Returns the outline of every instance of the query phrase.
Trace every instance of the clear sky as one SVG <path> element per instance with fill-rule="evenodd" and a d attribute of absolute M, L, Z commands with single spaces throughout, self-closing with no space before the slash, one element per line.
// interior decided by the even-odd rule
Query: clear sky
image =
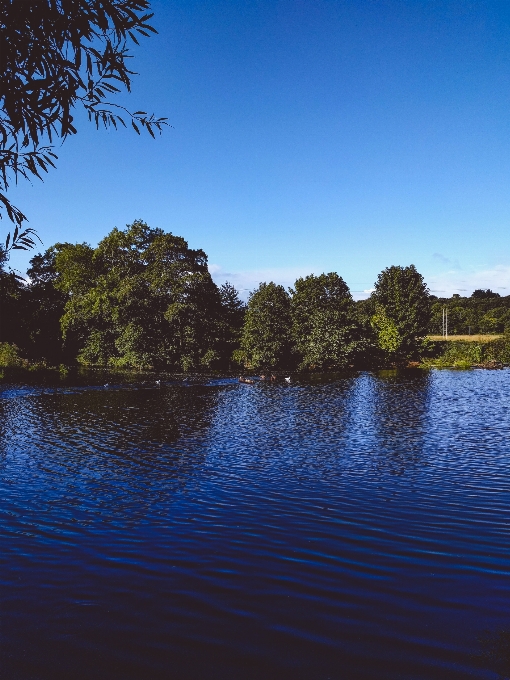
<path fill-rule="evenodd" d="M 358 298 L 366 296 L 380 271 L 391 264 L 415 264 L 436 295 L 470 294 L 474 288 L 489 287 L 504 295 L 510 294 L 510 2 L 475 0 L 337 0 L 183 1 L 155 0 L 153 24 L 160 32 L 134 49 L 133 68 L 138 71 L 131 96 L 120 99 L 134 111 L 140 108 L 167 116 L 172 126 L 155 141 L 132 131 L 98 132 L 83 119 L 78 134 L 58 149 L 59 163 L 43 183 L 21 184 L 10 194 L 48 247 L 57 241 L 96 243 L 115 226 L 121 227 L 137 218 L 186 238 L 192 247 L 205 249 L 214 278 L 220 283 L 227 279 L 245 292 L 266 279 L 289 285 L 302 274 L 338 271 Z M 24 269 L 28 256 L 15 255 L 11 265 Z"/>

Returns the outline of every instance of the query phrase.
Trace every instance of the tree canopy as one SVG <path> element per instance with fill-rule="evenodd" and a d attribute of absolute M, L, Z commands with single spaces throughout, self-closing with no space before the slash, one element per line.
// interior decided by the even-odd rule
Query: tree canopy
<path fill-rule="evenodd" d="M 202 250 L 191 250 L 183 238 L 150 227 L 139 219 L 124 230 L 115 229 L 101 241 L 95 250 L 86 244 L 61 244 L 56 246 L 55 267 L 57 274 L 56 287 L 69 296 L 61 322 L 64 336 L 73 332 L 79 339 L 81 361 L 113 366 L 139 367 L 143 366 L 193 368 L 213 365 L 219 358 L 220 330 L 223 324 L 221 294 L 208 273 L 206 254 Z"/>
<path fill-rule="evenodd" d="M 433 335 L 442 334 L 443 330 L 443 311 L 446 306 L 448 313 L 448 333 L 452 335 L 505 333 L 510 331 L 510 296 L 490 295 L 472 295 L 468 298 L 453 294 L 452 298 L 435 298 L 432 305 L 432 316 L 428 331 Z"/>
<path fill-rule="evenodd" d="M 500 296 L 498 293 L 494 292 L 490 289 L 475 289 L 471 296 L 472 298 L 483 299 L 499 298 Z"/>
<path fill-rule="evenodd" d="M 271 282 L 260 284 L 256 290 L 250 293 L 240 344 L 240 349 L 235 355 L 237 359 L 248 367 L 266 369 L 287 367 L 290 361 L 291 341 L 291 323 L 290 298 L 283 286 Z"/>
<path fill-rule="evenodd" d="M 430 356 L 435 347 L 426 341 L 427 333 L 437 333 L 445 304 L 448 308 L 449 333 L 476 332 L 500 333 L 510 328 L 510 297 L 433 298 L 415 267 L 389 267 L 380 273 L 372 297 L 354 302 L 345 281 L 335 272 L 298 278 L 290 290 L 274 283 L 261 283 L 250 295 L 247 306 L 229 282 L 218 287 L 209 274 L 206 254 L 201 249 L 192 249 L 184 239 L 137 220 L 123 229 L 114 229 L 94 248 L 87 244 L 58 243 L 32 258 L 26 280 L 0 268 L 0 343 L 16 346 L 10 353 L 21 361 L 60 365 L 78 364 L 177 371 L 232 370 L 232 361 L 250 370 L 341 370 L 348 367 L 369 369 L 392 365 L 407 365 L 409 361 Z"/>
<path fill-rule="evenodd" d="M 407 267 L 395 266 L 388 267 L 380 273 L 375 284 L 375 290 L 372 294 L 372 299 L 375 304 L 375 313 L 372 318 L 372 324 L 377 334 L 379 346 L 389 357 L 398 362 L 417 357 L 427 333 L 431 315 L 431 305 L 430 294 L 422 276 L 418 272 L 413 264 Z"/>
<path fill-rule="evenodd" d="M 341 368 L 346 366 L 353 357 L 356 347 L 356 326 L 354 318 L 354 303 L 348 287 L 344 280 L 335 272 L 318 276 L 312 275 L 297 280 L 292 291 L 292 333 L 296 352 L 300 357 L 302 367 L 321 368 Z"/>
<path fill-rule="evenodd" d="M 129 92 L 134 71 L 128 69 L 128 60 L 131 56 L 130 46 L 138 43 L 138 38 L 156 32 L 149 23 L 151 16 L 149 0 L 4 0 L 0 5 L 0 218 L 4 210 L 10 220 L 20 226 L 26 218 L 20 209 L 12 205 L 6 194 L 11 181 L 20 178 L 42 177 L 55 164 L 56 156 L 51 145 L 54 139 L 63 140 L 76 133 L 74 109 L 82 106 L 96 127 L 126 125 L 127 119 L 138 134 L 143 127 L 153 136 L 167 121 L 163 118 L 157 118 L 142 111 L 131 112 L 109 100 L 124 87 Z M 34 245 L 27 241 L 24 246 Z M 31 238 L 29 231 L 25 236 Z"/>
<path fill-rule="evenodd" d="M 77 349 L 73 342 L 73 338 L 69 337 L 67 343 L 64 345 L 60 327 L 60 320 L 64 312 L 68 296 L 65 292 L 58 290 L 55 286 L 57 275 L 55 267 L 56 247 L 51 247 L 43 254 L 37 254 L 30 261 L 30 267 L 27 271 L 29 283 L 24 285 L 24 313 L 26 317 L 24 325 L 24 333 L 26 337 L 24 344 L 30 357 L 43 358 L 54 366 L 63 362 L 72 363 L 76 355 Z"/>

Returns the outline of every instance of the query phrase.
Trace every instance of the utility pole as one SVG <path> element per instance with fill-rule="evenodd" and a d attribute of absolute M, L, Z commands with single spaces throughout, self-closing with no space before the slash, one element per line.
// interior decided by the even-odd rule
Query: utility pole
<path fill-rule="evenodd" d="M 445 339 L 447 339 L 448 335 L 448 308 L 443 306 L 442 311 L 442 334 Z"/>

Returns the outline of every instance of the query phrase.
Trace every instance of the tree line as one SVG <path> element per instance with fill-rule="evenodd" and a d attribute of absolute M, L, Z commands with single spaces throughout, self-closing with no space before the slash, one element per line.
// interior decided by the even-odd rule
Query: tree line
<path fill-rule="evenodd" d="M 206 253 L 190 248 L 184 238 L 150 227 L 139 219 L 122 230 L 115 228 L 94 248 L 87 244 L 58 243 L 31 259 L 25 282 L 0 264 L 0 342 L 16 346 L 23 357 L 53 365 L 79 363 L 120 368 L 148 368 L 185 371 L 244 369 L 340 370 L 349 367 L 369 367 L 404 364 L 420 358 L 427 349 L 427 337 L 435 303 L 416 267 L 391 266 L 380 273 L 369 300 L 355 302 L 345 281 L 336 272 L 299 278 L 290 290 L 273 282 L 261 283 L 244 304 L 232 284 L 216 285 L 208 270 Z"/>
<path fill-rule="evenodd" d="M 503 296 L 489 289 L 478 289 L 469 297 L 463 297 L 456 293 L 450 298 L 433 298 L 431 321 L 429 329 L 430 334 L 442 334 L 442 312 L 445 306 L 448 310 L 448 333 L 454 335 L 483 334 L 500 334 L 510 331 L 510 296 Z"/>

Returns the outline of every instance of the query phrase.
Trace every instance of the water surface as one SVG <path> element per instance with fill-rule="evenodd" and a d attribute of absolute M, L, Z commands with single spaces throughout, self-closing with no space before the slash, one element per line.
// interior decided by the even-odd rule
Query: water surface
<path fill-rule="evenodd" d="M 494 371 L 441 371 L 357 375 L 287 384 L 242 385 L 228 379 L 186 383 L 47 388 L 4 386 L 0 393 L 0 675 L 1 679 L 275 678 L 418 679 L 497 678 L 498 660 L 478 659 L 480 634 L 510 629 L 510 416 L 508 406 L 510 370 Z"/>

